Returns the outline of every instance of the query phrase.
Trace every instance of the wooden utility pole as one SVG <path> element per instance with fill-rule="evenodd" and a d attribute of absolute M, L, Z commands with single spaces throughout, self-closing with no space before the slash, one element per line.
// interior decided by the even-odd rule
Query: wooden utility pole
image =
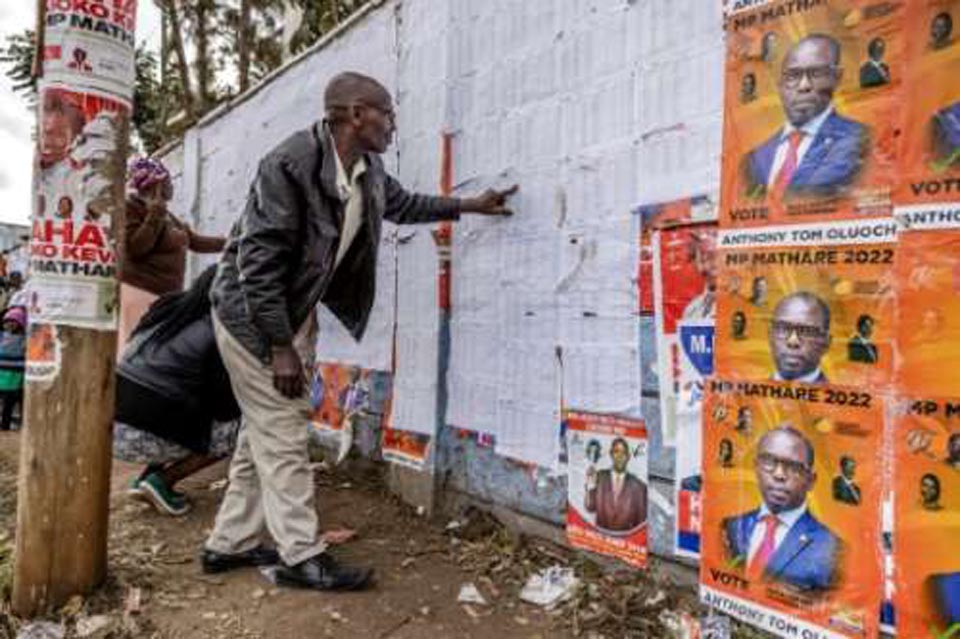
<path fill-rule="evenodd" d="M 110 4 L 110 16 L 98 15 L 106 5 L 94 3 L 55 3 L 41 20 L 38 41 L 44 42 L 38 92 L 38 140 L 30 265 L 26 285 L 29 320 L 26 372 L 26 400 L 21 445 L 16 543 L 12 605 L 17 614 L 31 618 L 63 604 L 71 595 L 86 593 L 103 581 L 106 571 L 117 314 L 116 245 L 112 237 L 123 230 L 125 164 L 134 79 L 134 41 L 136 0 Z M 91 18 L 110 27 L 93 31 L 82 28 Z"/>

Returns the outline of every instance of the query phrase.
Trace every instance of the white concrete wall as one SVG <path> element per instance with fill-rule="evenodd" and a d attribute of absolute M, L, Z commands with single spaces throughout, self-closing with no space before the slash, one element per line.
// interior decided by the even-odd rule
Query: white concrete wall
<path fill-rule="evenodd" d="M 713 192 L 719 185 L 723 48 L 719 1 L 706 0 L 390 0 L 372 9 L 340 33 L 192 130 L 183 144 L 165 155 L 178 177 L 177 211 L 205 232 L 225 233 L 240 212 L 259 158 L 292 131 L 307 126 L 320 115 L 321 90 L 332 74 L 348 68 L 372 74 L 396 92 L 399 136 L 386 161 L 409 188 L 430 192 L 438 188 L 441 133 L 453 133 L 456 192 L 465 194 L 517 181 L 521 186 L 512 220 L 467 218 L 455 230 L 449 387 L 452 407 L 447 416 L 435 415 L 437 357 L 436 256 L 428 228 L 385 229 L 377 306 L 370 336 L 358 348 L 325 316 L 325 357 L 389 369 L 394 321 L 398 332 L 394 425 L 430 433 L 440 421 L 497 434 L 500 453 L 548 467 L 554 465 L 561 386 L 567 403 L 582 408 L 643 414 L 652 428 L 653 473 L 669 479 L 672 452 L 659 449 L 656 399 L 641 399 L 635 281 L 636 226 L 630 212 L 638 204 Z M 670 489 L 654 503 L 655 545 L 669 543 Z"/>

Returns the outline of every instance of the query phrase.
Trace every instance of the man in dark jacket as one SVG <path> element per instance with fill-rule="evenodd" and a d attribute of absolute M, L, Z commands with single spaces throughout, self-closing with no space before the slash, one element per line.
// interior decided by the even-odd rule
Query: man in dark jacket
<path fill-rule="evenodd" d="M 374 299 L 377 254 L 383 218 L 398 223 L 426 223 L 457 219 L 462 211 L 506 216 L 505 200 L 517 187 L 501 192 L 489 190 L 479 197 L 466 199 L 434 197 L 409 193 L 385 172 L 379 155 L 387 150 L 395 129 L 391 95 L 379 82 L 357 73 L 341 73 L 328 84 L 324 97 L 326 119 L 284 141 L 261 161 L 243 213 L 232 231 L 211 292 L 216 340 L 244 418 L 230 472 L 230 484 L 201 559 L 206 573 L 278 562 L 277 582 L 283 585 L 329 590 L 362 589 L 369 581 L 372 570 L 344 566 L 332 559 L 319 535 L 312 474 L 307 453 L 309 402 L 304 393 L 304 363 L 312 343 L 300 353 L 293 343 L 311 327 L 314 307 L 322 301 L 358 340 L 363 335 Z M 279 553 L 263 548 L 259 540 L 265 526 L 276 541 Z"/>

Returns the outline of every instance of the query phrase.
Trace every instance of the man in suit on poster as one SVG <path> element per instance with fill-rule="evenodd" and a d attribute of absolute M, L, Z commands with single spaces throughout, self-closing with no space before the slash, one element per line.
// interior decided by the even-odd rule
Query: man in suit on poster
<path fill-rule="evenodd" d="M 828 379 L 821 369 L 821 360 L 828 350 L 831 342 L 830 330 L 831 314 L 828 304 L 814 293 L 799 291 L 782 298 L 775 308 L 769 331 L 769 343 L 776 370 L 771 378 L 775 381 L 786 381 L 816 384 L 827 383 Z"/>
<path fill-rule="evenodd" d="M 812 34 L 803 38 L 792 47 L 784 58 L 778 85 L 786 120 L 785 124 L 764 143 L 750 152 L 744 159 L 743 170 L 748 190 L 753 196 L 769 195 L 779 198 L 789 195 L 814 196 L 832 196 L 854 182 L 861 171 L 868 142 L 867 127 L 838 114 L 832 100 L 843 76 L 840 43 L 832 37 L 822 34 Z"/>
<path fill-rule="evenodd" d="M 840 460 L 840 474 L 834 478 L 832 487 L 834 500 L 843 503 L 855 506 L 861 504 L 861 492 L 860 488 L 854 480 L 856 469 L 856 462 L 851 456 L 842 456 Z"/>
<path fill-rule="evenodd" d="M 745 567 L 747 579 L 777 582 L 803 592 L 816 593 L 831 589 L 836 584 L 841 540 L 809 512 L 806 498 L 818 478 L 814 469 L 815 454 L 812 444 L 801 432 L 788 425 L 782 425 L 764 434 L 759 443 L 756 464 L 756 476 L 762 499 L 758 508 L 740 515 L 725 519 L 722 523 L 722 532 L 727 559 L 733 563 Z"/>
<path fill-rule="evenodd" d="M 596 526 L 602 529 L 614 532 L 630 532 L 646 522 L 647 514 L 647 485 L 627 470 L 631 456 L 629 446 L 624 438 L 613 439 L 610 449 L 610 456 L 613 462 L 612 469 L 597 471 L 591 466 L 587 471 L 586 484 L 585 511 L 596 514 Z"/>

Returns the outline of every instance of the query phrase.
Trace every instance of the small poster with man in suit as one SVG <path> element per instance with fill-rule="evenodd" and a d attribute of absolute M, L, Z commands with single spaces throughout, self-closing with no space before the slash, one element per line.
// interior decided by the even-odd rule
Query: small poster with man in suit
<path fill-rule="evenodd" d="M 567 410 L 564 417 L 567 430 L 569 463 L 567 531 L 568 540 L 572 546 L 616 557 L 634 566 L 643 567 L 647 564 L 648 452 L 646 427 L 641 420 L 611 415 Z"/>
<path fill-rule="evenodd" d="M 773 382 L 734 382 L 711 379 L 704 407 L 704 444 L 703 544 L 701 558 L 701 601 L 780 637 L 876 637 L 881 594 L 880 512 L 883 489 L 884 396 L 840 386 L 799 386 Z M 737 425 L 745 407 L 752 418 L 749 430 Z M 837 491 L 837 468 L 842 469 L 845 490 Z"/>
<path fill-rule="evenodd" d="M 894 412 L 895 500 L 896 541 L 894 547 L 894 563 L 896 571 L 895 604 L 899 636 L 925 638 L 954 636 L 960 627 L 960 555 L 957 551 L 957 541 L 960 536 L 960 398 L 934 398 L 927 396 L 915 396 L 900 400 Z"/>

